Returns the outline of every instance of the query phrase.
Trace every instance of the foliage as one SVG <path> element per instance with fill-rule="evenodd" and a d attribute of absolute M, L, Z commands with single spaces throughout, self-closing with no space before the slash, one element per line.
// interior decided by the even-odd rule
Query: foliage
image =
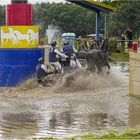
<path fill-rule="evenodd" d="M 77 36 L 81 35 L 84 36 L 88 34 L 96 33 L 95 32 L 95 26 L 96 16 L 94 12 L 81 7 L 71 3 L 38 3 L 33 6 L 33 8 L 34 24 L 40 26 L 41 35 L 45 35 L 45 31 L 48 25 L 53 23 L 56 27 L 57 25 L 61 31 L 62 32 L 75 32 Z M 140 2 L 138 1 L 124 0 L 126 1 L 120 0 L 103 0 L 102 2 L 110 5 L 116 7 L 116 11 L 112 13 L 110 13 L 110 30 L 111 36 L 120 36 L 128 26 L 132 28 L 134 34 L 140 34 L 140 7 Z M 5 25 L 5 6 L 0 6 L 0 26 Z M 103 29 L 104 27 L 104 15 L 105 14 L 101 13 L 101 27 L 99 28 Z M 105 31 L 101 30 L 101 34 Z"/>
<path fill-rule="evenodd" d="M 117 41 L 115 37 L 113 37 L 109 39 L 109 50 L 112 51 L 116 52 L 117 50 Z"/>
<path fill-rule="evenodd" d="M 129 27 L 133 30 L 133 34 L 139 34 L 140 32 L 140 15 L 139 17 L 140 13 L 140 2 L 138 1 L 130 1 L 128 0 L 128 1 L 124 3 L 120 6 L 118 8 L 116 12 L 111 15 L 111 31 L 112 35 L 121 35 L 127 27 Z"/>
<path fill-rule="evenodd" d="M 112 60 L 115 61 L 129 61 L 129 53 L 110 53 L 112 54 L 108 57 Z"/>
<path fill-rule="evenodd" d="M 116 8 L 118 8 L 128 2 L 130 0 L 103 0 L 102 2 L 106 4 L 108 4 Z"/>
<path fill-rule="evenodd" d="M 5 6 L 0 5 L 0 26 L 6 25 L 5 24 Z"/>
<path fill-rule="evenodd" d="M 44 34 L 45 30 L 49 24 L 53 24 L 61 29 L 61 32 L 74 32 L 78 35 L 85 35 L 93 33 L 95 33 L 95 14 L 91 11 L 85 9 L 81 7 L 74 4 L 68 3 L 51 3 L 53 4 L 47 3 L 40 3 L 42 4 L 38 4 L 34 5 L 35 20 L 35 24 L 37 24 L 41 26 L 41 34 Z"/>
<path fill-rule="evenodd" d="M 44 34 L 46 29 L 48 25 L 53 23 L 54 24 L 60 27 L 62 33 L 63 32 L 74 32 L 78 35 L 82 35 L 83 36 L 88 34 L 95 33 L 95 13 L 92 12 L 74 4 L 68 3 L 51 3 L 53 4 L 47 3 L 40 3 L 42 4 L 38 4 L 34 5 L 34 15 L 35 19 L 34 22 L 41 27 L 41 34 Z M 140 11 L 139 6 L 140 8 L 140 3 L 139 1 L 135 1 L 125 0 L 126 1 L 118 0 L 111 1 L 107 0 L 104 0 L 103 2 L 112 6 L 116 7 L 117 10 L 113 13 L 110 14 L 110 31 L 112 36 L 120 36 L 128 26 L 132 28 L 133 32 L 139 34 L 140 30 L 140 25 L 139 27 L 140 21 Z M 101 27 L 99 28 L 103 29 L 104 25 L 104 15 L 102 12 L 101 17 Z"/>

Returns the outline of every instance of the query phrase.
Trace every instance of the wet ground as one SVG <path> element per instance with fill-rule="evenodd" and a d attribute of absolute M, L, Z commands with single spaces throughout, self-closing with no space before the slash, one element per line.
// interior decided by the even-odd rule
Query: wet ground
<path fill-rule="evenodd" d="M 66 137 L 83 134 L 91 132 L 97 134 L 102 134 L 109 131 L 116 130 L 121 131 L 127 128 L 135 128 L 140 126 L 140 104 L 139 99 L 132 98 L 128 94 L 128 63 L 120 63 L 118 64 L 112 64 L 112 68 L 110 76 L 91 76 L 87 78 L 82 79 L 81 77 L 76 79 L 74 83 L 68 88 L 63 88 L 62 86 L 56 87 L 52 90 L 51 88 L 41 88 L 34 85 L 31 90 L 27 89 L 18 88 L 14 89 L 2 89 L 0 95 L 1 95 L 0 110 L 0 139 L 29 139 L 35 137 L 56 137 L 61 139 Z"/>

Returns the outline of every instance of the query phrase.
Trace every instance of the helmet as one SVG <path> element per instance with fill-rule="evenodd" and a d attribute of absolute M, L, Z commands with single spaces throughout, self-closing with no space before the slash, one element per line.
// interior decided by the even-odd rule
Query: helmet
<path fill-rule="evenodd" d="M 42 57 L 41 56 L 38 60 L 39 64 L 40 63 L 44 62 L 44 58 Z"/>
<path fill-rule="evenodd" d="M 56 41 L 52 41 L 50 45 L 52 46 L 56 46 L 57 42 L 56 44 Z"/>
<path fill-rule="evenodd" d="M 69 45 L 69 42 L 68 41 L 63 44 L 65 45 Z"/>

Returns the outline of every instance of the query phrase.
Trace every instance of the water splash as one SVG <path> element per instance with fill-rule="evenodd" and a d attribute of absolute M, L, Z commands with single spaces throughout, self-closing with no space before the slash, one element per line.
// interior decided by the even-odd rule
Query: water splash
<path fill-rule="evenodd" d="M 54 91 L 57 92 L 67 92 L 65 93 L 69 92 L 84 91 L 88 90 L 92 91 L 103 90 L 106 88 L 118 87 L 123 84 L 122 80 L 117 78 L 118 77 L 113 74 L 113 73 L 109 75 L 100 75 L 93 73 L 95 74 L 84 75 L 84 72 L 83 74 L 69 75 L 71 74 L 65 75 L 65 76 L 61 82 L 59 81 L 54 88 Z M 72 81 L 68 87 L 66 84 L 67 80 L 71 79 L 70 80 L 72 79 Z"/>
<path fill-rule="evenodd" d="M 63 76 L 65 77 L 59 76 L 59 78 L 56 78 L 56 84 L 51 87 L 40 87 L 40 85 L 38 85 L 37 80 L 36 78 L 33 78 L 26 81 L 18 87 L 10 89 L 9 88 L 3 89 L 0 90 L 1 92 L 0 94 L 2 99 L 17 99 L 15 98 L 24 99 L 44 99 L 49 97 L 47 96 L 52 96 L 52 94 L 63 93 L 73 93 L 78 92 L 82 93 L 87 91 L 91 91 L 93 93 L 99 92 L 103 92 L 108 89 L 111 89 L 119 87 L 123 87 L 127 86 L 128 88 L 128 75 L 127 75 L 123 72 L 120 71 L 120 68 L 113 66 L 113 68 L 111 71 L 110 75 L 105 75 L 91 74 L 87 74 L 87 72 L 86 71 L 82 71 L 75 74 L 70 73 L 65 75 Z M 51 79 L 54 78 L 56 77 L 54 76 L 53 78 L 53 75 L 48 75 L 51 77 L 46 77 Z M 71 81 L 69 85 L 66 84 L 69 79 Z"/>
<path fill-rule="evenodd" d="M 60 37 L 61 33 L 58 27 L 53 25 L 48 25 L 48 30 L 47 28 L 46 33 L 48 40 L 48 44 L 49 44 L 53 41 L 57 41 Z"/>

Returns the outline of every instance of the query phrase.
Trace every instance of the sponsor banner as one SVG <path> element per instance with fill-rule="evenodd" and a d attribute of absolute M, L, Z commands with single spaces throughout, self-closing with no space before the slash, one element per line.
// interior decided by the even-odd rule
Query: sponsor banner
<path fill-rule="evenodd" d="M 39 27 L 37 26 L 2 26 L 1 29 L 1 44 L 0 48 L 38 48 L 39 44 Z"/>

